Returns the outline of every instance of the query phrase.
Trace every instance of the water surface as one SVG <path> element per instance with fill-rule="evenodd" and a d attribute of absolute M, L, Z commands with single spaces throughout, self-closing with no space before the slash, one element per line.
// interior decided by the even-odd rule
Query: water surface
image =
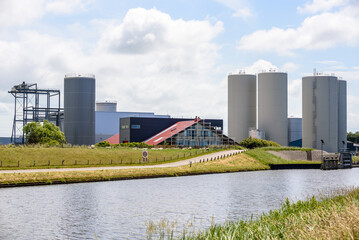
<path fill-rule="evenodd" d="M 177 221 L 179 227 L 189 221 L 194 222 L 197 228 L 203 228 L 209 225 L 213 216 L 216 223 L 221 223 L 228 219 L 234 220 L 257 215 L 279 207 L 287 197 L 292 200 L 305 199 L 311 195 L 330 191 L 343 186 L 359 186 L 359 169 L 326 171 L 316 170 L 285 170 L 248 172 L 150 179 L 61 185 L 9 188 L 0 189 L 0 239 L 95 239 L 95 235 L 99 239 L 146 239 L 146 221 L 152 220 L 156 222 L 164 218 L 170 221 Z"/>

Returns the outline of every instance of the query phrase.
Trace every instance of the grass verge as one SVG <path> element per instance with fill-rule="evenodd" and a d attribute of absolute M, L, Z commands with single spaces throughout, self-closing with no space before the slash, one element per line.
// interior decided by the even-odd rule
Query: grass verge
<path fill-rule="evenodd" d="M 235 172 L 242 171 L 265 170 L 270 167 L 252 158 L 245 154 L 239 154 L 231 157 L 205 162 L 192 164 L 192 166 L 186 165 L 178 167 L 162 168 L 150 168 L 132 169 L 110 170 L 84 171 L 59 172 L 33 173 L 16 173 L 0 174 L 0 187 L 13 186 L 17 186 L 58 183 L 71 183 L 80 182 L 103 181 L 114 180 L 161 177 L 167 177 L 191 175 L 215 173 Z"/>
<path fill-rule="evenodd" d="M 100 148 L 90 149 L 87 147 L 79 147 L 67 148 L 49 147 L 51 148 L 41 147 L 22 146 L 14 147 L 0 147 L 0 169 L 20 169 L 55 168 L 69 168 L 103 166 L 136 165 L 141 165 L 142 159 L 142 149 L 130 148 L 110 148 L 112 149 Z M 154 148 L 148 150 L 150 164 L 156 164 L 165 163 L 182 160 L 218 151 L 222 150 L 213 148 L 208 150 L 202 149 L 163 149 L 159 150 Z"/>
<path fill-rule="evenodd" d="M 214 225 L 202 232 L 186 234 L 180 238 L 185 240 L 196 239 L 330 239 L 359 239 L 359 188 L 349 190 L 343 190 L 330 197 L 319 200 L 314 197 L 306 201 L 299 201 L 291 204 L 288 198 L 279 210 L 275 210 L 261 216 L 257 219 L 249 221 L 228 222 L 222 225 Z"/>

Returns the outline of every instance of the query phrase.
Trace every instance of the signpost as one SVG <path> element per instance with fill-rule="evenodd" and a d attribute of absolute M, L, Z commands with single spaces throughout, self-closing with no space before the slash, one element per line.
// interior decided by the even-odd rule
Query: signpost
<path fill-rule="evenodd" d="M 143 150 L 142 154 L 143 162 L 149 162 L 148 157 L 148 152 L 145 148 L 145 150 Z"/>

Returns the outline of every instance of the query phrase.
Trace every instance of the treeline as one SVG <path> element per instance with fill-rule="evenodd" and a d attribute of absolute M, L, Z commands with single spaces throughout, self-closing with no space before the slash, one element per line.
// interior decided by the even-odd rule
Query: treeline
<path fill-rule="evenodd" d="M 355 132 L 356 133 L 352 132 L 347 133 L 347 141 L 350 141 L 355 143 L 359 143 L 359 131 Z"/>

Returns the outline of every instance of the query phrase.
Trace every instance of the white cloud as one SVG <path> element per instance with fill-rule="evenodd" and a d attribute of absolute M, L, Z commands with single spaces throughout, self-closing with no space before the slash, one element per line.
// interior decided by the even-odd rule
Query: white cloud
<path fill-rule="evenodd" d="M 270 62 L 262 59 L 255 61 L 251 66 L 245 68 L 245 72 L 247 73 L 254 74 L 260 73 L 264 71 L 275 70 L 276 70 L 277 72 L 278 68 Z"/>
<path fill-rule="evenodd" d="M 253 13 L 246 0 L 214 0 L 220 3 L 233 10 L 234 12 L 232 16 L 244 19 L 248 19 L 248 18 L 253 16 Z"/>
<path fill-rule="evenodd" d="M 269 30 L 260 30 L 248 35 L 242 37 L 238 43 L 238 49 L 262 52 L 270 51 L 274 51 L 280 54 L 287 55 L 294 55 L 293 51 L 298 49 L 313 50 L 321 50 L 330 48 L 339 45 L 356 46 L 359 42 L 359 28 L 353 27 L 359 25 L 359 6 L 355 4 L 344 8 L 339 11 L 330 13 L 324 13 L 306 18 L 299 27 L 283 29 L 274 27 Z"/>
<path fill-rule="evenodd" d="M 333 9 L 334 8 L 343 6 L 349 3 L 350 3 L 351 0 L 314 0 L 310 3 L 307 3 L 303 6 L 305 7 L 299 7 L 297 8 L 298 12 L 303 13 L 313 13 L 329 11 Z"/>
<path fill-rule="evenodd" d="M 302 117 L 302 79 L 296 79 L 294 80 L 289 80 L 288 83 L 288 116 L 297 117 Z"/>
<path fill-rule="evenodd" d="M 75 11 L 84 11 L 93 0 L 35 0 L 27 1 L 5 0 L 0 0 L 0 27 L 21 26 L 28 25 L 34 21 L 42 18 L 45 14 L 50 13 L 66 14 L 71 13 Z"/>
<path fill-rule="evenodd" d="M 102 31 L 97 48 L 84 49 L 82 44 L 77 41 L 56 37 L 49 34 L 41 34 L 35 31 L 21 31 L 16 41 L 5 41 L 0 39 L 0 82 L 0 91 L 6 92 L 14 85 L 20 83 L 24 80 L 31 83 L 36 82 L 40 88 L 53 88 L 63 90 L 63 78 L 66 73 L 73 72 L 90 72 L 96 75 L 96 100 L 112 99 L 118 100 L 118 111 L 148 111 L 163 114 L 169 113 L 174 116 L 224 118 L 226 110 L 226 86 L 218 83 L 223 76 L 219 76 L 216 70 L 220 47 L 212 41 L 223 29 L 222 22 L 217 22 L 212 24 L 208 21 L 173 19 L 168 15 L 155 9 L 148 10 L 142 9 L 132 9 L 120 23 L 113 24 L 120 21 L 108 21 L 109 26 Z M 0 130 L 0 135 L 10 135 L 12 121 L 8 120 Z M 5 96 L 0 95 L 0 103 L 12 103 L 13 97 L 9 94 Z"/>
<path fill-rule="evenodd" d="M 288 63 L 283 64 L 280 68 L 281 71 L 291 73 L 289 72 L 293 72 L 298 69 L 299 66 L 297 64 L 290 62 L 286 62 Z"/>
<path fill-rule="evenodd" d="M 44 13 L 44 1 L 42 0 L 20 1 L 8 0 L 0 0 L 0 27 L 6 27 L 16 25 L 25 25 L 32 21 L 41 18 Z"/>
<path fill-rule="evenodd" d="M 104 36 L 100 42 L 100 47 L 107 48 L 112 52 L 134 54 L 143 54 L 151 51 L 155 51 L 160 49 L 172 49 L 180 47 L 183 48 L 194 47 L 199 49 L 206 46 L 212 48 L 214 44 L 206 44 L 223 30 L 223 26 L 221 22 L 217 22 L 213 27 L 208 21 L 185 21 L 181 19 L 176 20 L 172 20 L 170 16 L 155 9 L 147 10 L 142 8 L 130 9 L 120 25 L 110 25 L 104 33 Z"/>
<path fill-rule="evenodd" d="M 82 11 L 86 10 L 88 6 L 92 1 L 93 0 L 48 0 L 48 1 L 45 6 L 45 10 L 48 12 L 52 13 L 65 14 L 73 13 L 75 11 Z"/>

